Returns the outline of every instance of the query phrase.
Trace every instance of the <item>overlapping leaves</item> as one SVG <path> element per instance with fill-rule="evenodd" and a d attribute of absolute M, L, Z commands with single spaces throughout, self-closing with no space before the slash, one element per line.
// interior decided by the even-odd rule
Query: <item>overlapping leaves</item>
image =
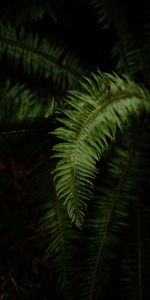
<path fill-rule="evenodd" d="M 114 75 L 93 75 L 93 80 L 88 79 L 83 82 L 84 92 L 72 91 L 67 100 L 70 107 L 64 110 L 65 117 L 59 120 L 64 126 L 56 129 L 55 133 L 62 141 L 54 147 L 55 151 L 55 155 L 59 160 L 55 172 L 55 180 L 58 197 L 64 204 L 67 208 L 68 213 L 71 219 L 78 227 L 82 227 L 86 210 L 89 202 L 93 197 L 93 182 L 96 176 L 96 163 L 107 148 L 115 139 L 117 130 L 122 131 L 130 125 L 133 118 L 139 118 L 143 111 L 149 112 L 150 105 L 148 100 L 149 96 L 148 92 L 139 87 L 133 82 L 126 79 L 122 79 Z"/>
<path fill-rule="evenodd" d="M 16 29 L 9 25 L 0 24 L 0 55 L 2 58 L 5 53 L 9 62 L 13 62 L 13 67 L 15 68 L 19 65 L 21 65 L 26 73 L 30 75 L 32 74 L 46 78 L 51 78 L 54 84 L 58 85 L 62 89 L 68 88 L 72 88 L 76 83 L 79 78 L 84 72 L 80 62 L 78 60 L 75 55 L 67 51 L 63 47 L 50 42 L 45 39 L 40 40 L 39 36 L 31 33 L 26 34 L 23 29 L 18 32 L 17 33 Z"/>

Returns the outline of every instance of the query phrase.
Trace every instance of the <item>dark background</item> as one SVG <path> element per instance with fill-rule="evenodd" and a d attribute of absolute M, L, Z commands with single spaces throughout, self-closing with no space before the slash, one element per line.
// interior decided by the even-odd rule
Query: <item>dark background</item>
<path fill-rule="evenodd" d="M 20 139 L 0 139 L 0 209 L 1 213 L 0 234 L 0 299 L 5 300 L 39 300 L 58 299 L 60 295 L 53 282 L 54 279 L 51 274 L 51 266 L 47 267 L 47 262 L 45 258 L 45 251 L 42 242 L 36 232 L 37 227 L 38 211 L 35 210 L 37 203 L 29 203 L 30 195 L 38 186 L 35 187 L 35 181 L 31 189 L 33 177 L 38 175 L 39 152 L 34 150 L 34 158 L 31 154 L 31 147 L 36 148 L 39 143 L 39 135 L 30 141 L 25 139 L 21 141 L 23 150 L 19 150 Z M 28 32 L 38 33 L 41 38 L 46 38 L 66 47 L 66 51 L 74 52 L 81 60 L 86 67 L 95 70 L 98 66 L 101 71 L 110 72 L 115 69 L 116 61 L 112 57 L 112 49 L 116 41 L 116 34 L 113 27 L 103 30 L 101 25 L 97 23 L 98 19 L 97 13 L 90 1 L 84 0 L 54 0 L 50 2 L 51 10 L 45 12 L 43 18 L 32 19 L 30 13 L 31 9 L 38 4 L 40 5 L 41 1 L 10 1 L 6 0 L 1 7 L 0 12 L 0 20 L 5 23 L 9 22 L 17 27 L 18 31 L 23 25 Z M 140 25 L 139 16 L 143 8 L 134 1 L 127 1 L 127 9 L 129 24 L 131 24 L 137 36 L 140 32 Z M 16 77 L 23 80 L 21 71 L 17 70 L 16 75 L 13 69 L 7 67 L 7 60 L 5 56 L 1 64 L 1 70 L 0 79 L 3 80 L 4 76 L 13 79 Z M 47 8 L 47 1 L 43 0 L 42 6 Z M 33 174 L 33 164 L 36 169 Z M 37 176 L 37 183 L 40 179 Z"/>

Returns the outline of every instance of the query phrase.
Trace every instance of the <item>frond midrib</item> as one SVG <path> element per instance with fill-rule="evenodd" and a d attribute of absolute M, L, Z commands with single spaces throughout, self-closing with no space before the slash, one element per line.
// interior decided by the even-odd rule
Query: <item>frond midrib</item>
<path fill-rule="evenodd" d="M 38 50 L 39 49 L 27 47 L 28 46 L 22 43 L 18 43 L 11 40 L 5 39 L 1 39 L 0 37 L 0 42 L 2 45 L 6 44 L 7 48 L 9 46 L 14 46 L 12 47 L 17 48 L 23 51 L 25 51 L 33 53 L 35 55 L 37 55 L 46 61 L 54 65 L 56 65 L 61 69 L 69 73 L 73 76 L 79 80 L 79 79 L 81 76 L 81 74 L 80 74 L 73 69 L 72 69 L 70 65 L 64 64 L 60 62 L 54 57 L 43 52 Z"/>
<path fill-rule="evenodd" d="M 86 127 L 88 128 L 91 122 L 96 116 L 96 115 L 102 111 L 109 105 L 110 105 L 110 102 L 122 100 L 127 97 L 134 97 L 135 95 L 131 93 L 125 94 L 124 92 L 124 94 L 117 96 L 115 96 L 110 99 L 105 100 L 105 102 L 101 103 L 97 106 L 95 110 L 93 110 L 86 120 L 84 122 L 78 134 L 78 136 L 75 142 L 74 149 L 71 155 L 70 155 L 74 162 L 76 161 L 77 152 L 78 150 L 78 146 L 80 143 L 84 138 L 84 134 L 83 134 Z M 73 166 L 73 179 L 74 177 L 73 183 L 73 187 L 74 187 L 71 192 L 76 191 L 76 163 L 74 163 Z M 77 199 L 76 206 L 76 213 L 78 219 L 78 208 L 79 206 L 77 197 L 76 197 L 74 193 L 74 199 Z"/>
<path fill-rule="evenodd" d="M 79 143 L 80 138 L 82 138 L 82 133 L 84 132 L 85 128 L 89 126 L 90 122 L 95 118 L 97 114 L 107 107 L 110 103 L 111 102 L 115 100 L 122 100 L 124 98 L 129 97 L 127 96 L 131 97 L 135 95 L 133 94 L 124 94 L 114 97 L 110 98 L 112 99 L 105 100 L 105 102 L 101 103 L 97 106 L 95 110 L 93 110 L 86 120 L 84 122 L 79 132 L 75 145 L 75 151 L 73 152 L 76 152 L 77 146 Z"/>
<path fill-rule="evenodd" d="M 53 132 L 59 138 L 60 138 L 66 142 L 59 143 L 52 148 L 57 151 L 53 156 L 59 158 L 59 161 L 54 171 L 54 178 L 58 195 L 63 202 L 67 209 L 69 217 L 71 218 L 72 222 L 75 222 L 77 227 L 83 228 L 85 213 L 87 210 L 89 200 L 93 200 L 93 181 L 96 175 L 96 161 L 98 161 L 106 150 L 110 143 L 115 140 L 117 129 L 123 131 L 125 125 L 130 126 L 130 116 L 138 118 L 144 111 L 148 113 L 150 109 L 148 99 L 149 95 L 147 91 L 138 86 L 132 81 L 125 78 L 125 80 L 115 76 L 106 74 L 103 76 L 95 76 L 93 81 L 87 80 L 87 85 L 84 86 L 85 90 L 79 93 L 73 92 L 67 102 L 72 108 L 72 115 L 70 109 L 64 109 L 64 114 L 67 118 L 57 119 L 66 126 L 58 128 Z M 106 78 L 110 79 L 110 86 L 112 94 L 108 95 L 105 85 Z M 87 153 L 87 157 L 81 159 L 83 153 Z M 70 178 L 68 188 L 66 188 L 68 178 Z M 64 186 L 64 179 L 66 175 L 66 186 Z M 80 170 L 82 165 L 83 169 L 85 164 L 85 171 Z"/>

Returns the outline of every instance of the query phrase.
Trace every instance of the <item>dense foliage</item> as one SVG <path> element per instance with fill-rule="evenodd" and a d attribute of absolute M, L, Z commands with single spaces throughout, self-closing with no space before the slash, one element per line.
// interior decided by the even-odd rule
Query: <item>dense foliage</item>
<path fill-rule="evenodd" d="M 107 300 L 145 300 L 149 299 L 150 257 L 149 252 L 150 240 L 149 235 L 150 223 L 149 218 L 150 206 L 149 202 L 150 136 L 149 116 L 150 112 L 150 63 L 149 44 L 150 40 L 149 1 L 143 1 L 140 7 L 136 2 L 136 18 L 133 18 L 134 10 L 129 1 L 108 0 L 68 1 L 63 0 L 23 1 L 15 1 L 11 2 L 6 0 L 0 12 L 0 63 L 1 67 L 0 82 L 0 120 L 1 124 L 0 135 L 0 170 L 1 186 L 0 195 L 1 223 L 1 276 L 0 299 L 24 299 Z"/>

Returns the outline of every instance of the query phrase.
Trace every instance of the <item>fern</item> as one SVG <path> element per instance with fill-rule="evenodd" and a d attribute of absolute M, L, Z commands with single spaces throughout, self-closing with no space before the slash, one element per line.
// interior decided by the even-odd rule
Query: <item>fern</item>
<path fill-rule="evenodd" d="M 116 43 L 112 50 L 112 58 L 115 58 L 117 62 L 116 67 L 117 72 L 120 72 L 126 74 L 132 78 L 135 78 L 135 75 L 140 71 L 138 65 L 140 54 L 140 49 L 141 48 L 137 47 L 136 40 L 133 33 L 132 28 L 129 27 L 127 20 L 128 8 L 125 2 L 121 3 L 115 0 L 114 1 L 104 0 L 98 1 L 100 0 L 93 0 L 92 3 L 94 7 L 97 11 L 98 18 L 98 22 L 101 23 L 104 29 L 112 26 L 117 39 Z"/>
<path fill-rule="evenodd" d="M 124 241 L 122 241 L 120 248 L 122 249 L 121 254 L 121 258 L 120 269 L 122 282 L 125 289 L 126 297 L 129 297 L 129 299 L 147 299 L 149 292 L 148 280 L 149 276 L 149 264 L 150 264 L 148 251 L 149 247 L 149 223 L 148 218 L 149 210 L 146 209 L 147 204 L 149 208 L 149 200 L 146 204 L 146 194 L 147 192 L 143 189 L 147 190 L 149 186 L 148 181 L 149 183 L 149 129 L 147 132 L 143 132 L 140 134 L 141 140 L 141 144 L 137 143 L 135 151 L 134 160 L 132 163 L 132 174 L 130 178 L 136 178 L 137 183 L 133 192 L 134 197 L 131 200 L 129 204 L 129 208 L 131 216 L 129 219 L 127 232 L 126 232 Z"/>
<path fill-rule="evenodd" d="M 0 29 L 0 55 L 2 59 L 3 54 L 7 54 L 9 62 L 13 62 L 13 66 L 16 68 L 18 65 L 22 65 L 23 68 L 26 73 L 31 75 L 32 73 L 39 77 L 52 78 L 53 82 L 63 89 L 70 88 L 76 85 L 77 81 L 84 72 L 77 58 L 72 54 L 66 53 L 65 49 L 54 44 L 50 45 L 46 39 L 40 40 L 37 34 L 34 37 L 32 33 L 25 34 L 23 29 L 18 33 L 15 28 L 14 28 L 8 24 L 8 26 L 1 24 Z"/>
<path fill-rule="evenodd" d="M 66 8 L 62 0 L 55 3 L 45 0 L 44 4 L 25 1 L 23 8 L 18 2 L 15 14 L 11 16 L 10 9 L 2 18 L 4 23 L 0 23 L 0 61 L 8 70 L 2 72 L 0 88 L 0 136 L 2 168 L 4 159 L 9 157 L 14 161 L 22 161 L 30 167 L 24 175 L 31 189 L 29 194 L 25 194 L 29 201 L 37 218 L 39 239 L 47 250 L 45 259 L 51 270 L 52 275 L 61 299 L 74 300 L 135 299 L 143 300 L 149 298 L 149 197 L 149 154 L 150 146 L 149 133 L 150 93 L 144 86 L 149 86 L 149 20 L 143 18 L 139 23 L 143 26 L 140 32 L 139 39 L 133 23 L 128 16 L 129 3 L 116 0 L 93 0 L 88 2 L 86 9 L 89 4 L 96 8 L 98 21 L 104 29 L 111 28 L 116 37 L 111 58 L 117 60 L 116 69 L 121 75 L 102 73 L 98 71 L 88 76 L 81 63 L 75 54 L 69 52 L 62 42 L 58 45 L 51 40 L 49 32 L 34 34 L 43 23 L 46 15 L 50 19 L 50 23 L 58 22 L 57 10 Z M 25 77 L 29 84 L 18 83 Z M 61 99 L 52 98 L 54 90 L 57 97 L 62 95 Z M 143 80 L 143 86 L 134 82 Z M 13 79 L 5 80 L 2 76 L 8 77 Z M 141 37 L 146 27 L 146 32 L 143 38 Z M 17 17 L 17 8 L 21 12 Z M 104 43 L 100 35 L 101 46 Z M 66 90 L 70 90 L 66 97 Z M 46 95 L 46 102 L 42 95 Z M 107 29 L 105 32 L 107 40 Z M 19 74 L 21 78 L 16 79 Z"/>
<path fill-rule="evenodd" d="M 149 112 L 148 93 L 132 82 L 118 78 L 117 76 L 105 75 L 107 76 L 94 75 L 94 80 L 82 83 L 86 92 L 72 92 L 67 102 L 73 110 L 67 109 L 63 112 L 67 117 L 58 120 L 65 125 L 56 129 L 55 133 L 63 142 L 54 147 L 56 152 L 54 156 L 60 158 L 56 167 L 55 174 L 55 179 L 57 191 L 59 198 L 67 208 L 68 213 L 72 221 L 79 227 L 83 227 L 85 213 L 88 203 L 93 197 L 93 181 L 96 175 L 96 161 L 98 161 L 110 143 L 115 140 L 116 132 L 118 129 L 122 131 L 132 122 L 132 115 L 137 118 L 145 111 Z M 106 79 L 110 87 L 109 93 L 106 87 Z"/>
<path fill-rule="evenodd" d="M 43 203 L 42 206 L 43 216 L 41 220 L 40 232 L 42 229 L 42 234 L 44 237 L 44 243 L 46 246 L 48 258 L 53 262 L 55 272 L 57 275 L 58 288 L 61 288 L 66 299 L 72 299 L 74 296 L 74 285 L 76 285 L 75 280 L 75 262 L 74 262 L 76 250 L 75 244 L 78 237 L 77 231 L 73 228 L 66 212 L 59 200 L 52 180 L 49 182 L 50 190 L 50 201 L 46 201 L 45 206 Z M 42 203 L 43 201 L 41 197 Z"/>
<path fill-rule="evenodd" d="M 29 20 L 32 21 L 36 22 L 37 21 L 43 19 L 45 14 L 47 14 L 55 23 L 57 20 L 57 19 L 56 15 L 54 11 L 47 1 L 46 1 L 45 5 L 39 3 L 34 5 L 30 3 L 29 3 L 21 10 L 19 15 L 17 16 L 16 25 L 18 26 L 21 24 L 28 22 Z"/>
<path fill-rule="evenodd" d="M 3 135 L 10 133 L 25 132 L 30 132 L 35 128 L 34 123 L 42 121 L 39 120 L 45 120 L 51 117 L 52 118 L 54 114 L 55 108 L 55 103 L 54 99 L 50 99 L 45 105 L 40 98 L 39 99 L 37 94 L 32 92 L 31 90 L 27 89 L 25 85 L 18 84 L 12 85 L 10 81 L 6 81 L 0 89 L 1 93 L 1 102 L 0 107 L 1 107 L 0 111 L 1 127 L 0 134 Z"/>
<path fill-rule="evenodd" d="M 124 147 L 116 147 L 112 158 L 108 163 L 107 170 L 107 174 L 104 181 L 102 179 L 102 184 L 98 181 L 99 186 L 95 192 L 96 194 L 93 202 L 90 207 L 88 215 L 85 225 L 85 239 L 83 253 L 83 265 L 84 275 L 81 270 L 81 282 L 83 282 L 81 295 L 82 295 L 81 299 L 99 299 L 100 295 L 104 295 L 106 292 L 106 288 L 110 279 L 109 277 L 112 271 L 112 261 L 115 257 L 115 250 L 118 246 L 120 238 L 119 235 L 123 233 L 128 225 L 128 210 L 130 201 L 135 194 L 131 194 L 131 187 L 129 192 L 129 180 L 131 169 L 131 162 L 133 159 L 133 145 L 130 145 L 129 151 Z M 135 186 L 135 179 L 131 185 L 131 186 Z"/>

